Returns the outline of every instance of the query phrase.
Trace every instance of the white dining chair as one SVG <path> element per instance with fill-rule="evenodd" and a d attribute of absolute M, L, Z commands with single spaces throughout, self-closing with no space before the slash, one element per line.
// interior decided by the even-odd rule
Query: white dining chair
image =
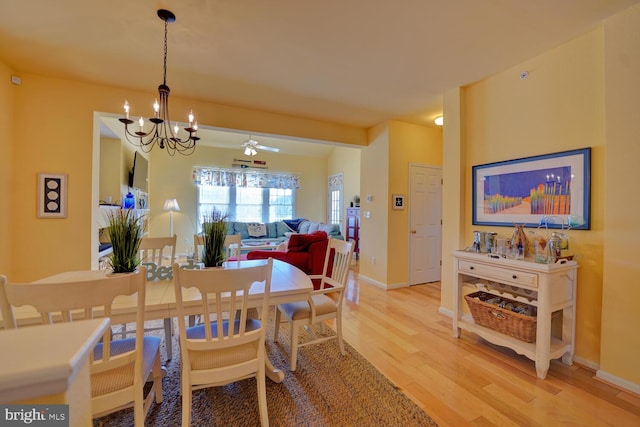
<path fill-rule="evenodd" d="M 191 422 L 192 390 L 224 385 L 251 377 L 256 377 L 260 421 L 262 426 L 269 426 L 266 393 L 266 374 L 265 331 L 268 314 L 268 305 L 273 261 L 269 259 L 262 265 L 239 268 L 210 268 L 198 270 L 180 268 L 176 263 L 173 267 L 179 335 L 181 363 L 182 427 L 189 427 Z M 252 285 L 263 288 L 260 304 L 260 319 L 249 314 L 249 296 Z M 186 327 L 187 307 L 189 314 L 196 314 L 203 319 L 203 323 L 193 327 Z"/>
<path fill-rule="evenodd" d="M 162 237 L 145 237 L 141 238 L 139 248 L 140 265 L 146 266 L 146 280 L 170 280 L 172 277 L 172 266 L 176 258 L 176 249 L 177 235 L 172 236 Z M 162 327 L 146 326 L 145 331 L 150 332 L 156 330 L 164 330 L 165 338 L 165 345 L 167 356 L 167 360 L 171 360 L 173 352 L 173 320 L 170 318 L 164 318 Z M 124 337 L 135 332 L 124 324 L 118 333 Z"/>
<path fill-rule="evenodd" d="M 327 247 L 322 275 L 310 275 L 310 279 L 320 279 L 320 288 L 311 292 L 307 301 L 303 301 L 281 304 L 276 307 L 274 341 L 278 341 L 280 324 L 282 316 L 289 322 L 291 331 L 290 335 L 291 345 L 290 366 L 292 371 L 296 371 L 298 348 L 319 343 L 330 339 L 337 338 L 341 354 L 345 354 L 342 332 L 342 303 L 355 243 L 332 238 L 330 238 Z M 318 325 L 323 333 L 324 321 L 335 319 L 336 335 L 326 336 L 318 336 L 307 326 Z M 301 327 L 312 337 L 303 343 L 299 342 L 299 331 Z"/>
<path fill-rule="evenodd" d="M 41 315 L 42 323 L 47 324 L 110 316 L 114 299 L 120 295 L 135 296 L 137 302 L 136 333 L 134 338 L 112 340 L 111 329 L 107 328 L 102 340 L 93 350 L 90 356 L 91 409 L 94 419 L 125 408 L 133 407 L 135 427 L 144 427 L 144 420 L 154 400 L 158 403 L 162 402 L 162 372 L 160 362 L 160 337 L 144 336 L 145 288 L 146 269 L 141 267 L 139 273 L 117 274 L 105 276 L 103 272 L 96 272 L 95 278 L 90 279 L 49 282 L 9 283 L 4 276 L 0 276 L 0 308 L 5 328 L 17 328 L 17 322 L 13 308 L 28 305 L 34 307 Z M 151 386 L 145 399 L 143 388 L 150 375 Z"/>

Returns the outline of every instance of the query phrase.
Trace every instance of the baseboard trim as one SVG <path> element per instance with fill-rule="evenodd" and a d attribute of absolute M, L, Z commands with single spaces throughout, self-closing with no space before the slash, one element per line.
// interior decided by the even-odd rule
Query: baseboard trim
<path fill-rule="evenodd" d="M 600 369 L 596 371 L 595 378 L 613 386 L 620 388 L 633 393 L 640 396 L 640 384 L 636 384 L 608 373 Z"/>
<path fill-rule="evenodd" d="M 599 364 L 590 360 L 579 357 L 574 355 L 573 359 L 574 363 L 591 370 L 594 372 L 598 371 L 600 367 Z"/>
<path fill-rule="evenodd" d="M 361 274 L 359 274 L 358 278 L 363 281 L 370 284 L 375 286 L 384 290 L 388 290 L 407 286 L 407 284 L 398 284 L 388 285 L 368 277 Z"/>
<path fill-rule="evenodd" d="M 438 310 L 439 313 L 444 315 L 450 318 L 453 318 L 453 314 L 452 310 L 440 306 Z"/>

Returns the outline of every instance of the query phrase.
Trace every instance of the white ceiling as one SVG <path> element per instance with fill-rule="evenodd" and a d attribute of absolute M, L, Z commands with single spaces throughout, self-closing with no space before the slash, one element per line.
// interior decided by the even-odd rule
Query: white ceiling
<path fill-rule="evenodd" d="M 103 1 L 71 0 L 0 0 L 0 59 L 18 74 L 24 71 L 153 92 L 162 81 L 163 22 L 156 16 L 156 8 L 166 8 L 176 13 L 176 22 L 169 25 L 167 82 L 175 96 L 194 98 L 219 103 L 364 127 L 393 119 L 428 125 L 442 110 L 442 93 L 472 83 L 538 55 L 598 26 L 604 19 L 636 3 L 640 0 L 333 0 L 315 1 L 285 0 L 170 0 L 150 1 L 115 0 Z"/>

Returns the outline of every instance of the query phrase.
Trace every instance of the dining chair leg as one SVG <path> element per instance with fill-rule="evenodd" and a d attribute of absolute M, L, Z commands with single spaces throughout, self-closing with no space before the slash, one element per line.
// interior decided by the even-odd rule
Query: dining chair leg
<path fill-rule="evenodd" d="M 165 342 L 167 354 L 167 361 L 172 360 L 172 351 L 173 346 L 172 345 L 173 325 L 172 318 L 165 318 L 164 321 L 165 338 Z"/>
<path fill-rule="evenodd" d="M 266 390 L 266 378 L 265 365 L 264 360 L 259 364 L 256 377 L 258 393 L 259 407 L 260 422 L 262 427 L 268 427 L 269 423 L 267 403 Z"/>
<path fill-rule="evenodd" d="M 192 397 L 191 385 L 187 377 L 188 373 L 183 372 L 181 376 L 182 402 L 182 427 L 190 427 L 191 425 Z"/>
<path fill-rule="evenodd" d="M 134 420 L 134 427 L 144 427 L 144 423 L 145 415 L 144 406 L 143 387 L 137 387 L 134 391 L 135 396 L 133 404 Z"/>
<path fill-rule="evenodd" d="M 280 324 L 281 320 L 281 313 L 278 307 L 276 305 L 275 309 L 274 330 L 274 342 L 278 342 Z"/>
<path fill-rule="evenodd" d="M 291 371 L 295 371 L 297 364 L 298 342 L 299 325 L 294 321 L 290 321 L 291 331 L 291 341 L 290 345 L 291 351 L 291 359 L 290 363 L 291 367 Z"/>
<path fill-rule="evenodd" d="M 342 355 L 345 355 L 345 350 L 342 333 L 342 323 L 341 316 L 342 318 L 340 311 L 338 311 L 338 314 L 336 318 L 336 328 L 337 338 L 339 343 L 339 347 Z"/>

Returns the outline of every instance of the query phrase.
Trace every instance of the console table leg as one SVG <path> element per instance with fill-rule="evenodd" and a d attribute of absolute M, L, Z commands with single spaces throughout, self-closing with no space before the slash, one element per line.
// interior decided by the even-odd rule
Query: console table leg
<path fill-rule="evenodd" d="M 541 379 L 545 379 L 548 372 L 550 366 L 550 362 L 549 359 L 544 359 L 546 360 L 542 360 L 536 361 L 535 366 L 536 364 L 536 369 L 537 377 Z"/>

